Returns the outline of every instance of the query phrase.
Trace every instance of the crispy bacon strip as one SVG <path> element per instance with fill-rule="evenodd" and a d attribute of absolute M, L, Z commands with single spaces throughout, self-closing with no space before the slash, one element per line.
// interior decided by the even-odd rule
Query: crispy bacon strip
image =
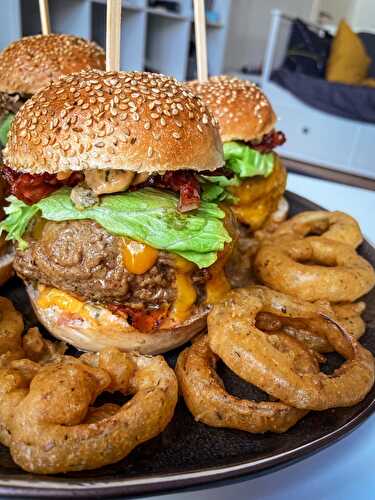
<path fill-rule="evenodd" d="M 73 172 L 68 178 L 61 180 L 57 179 L 56 175 L 47 173 L 39 174 L 25 174 L 17 172 L 8 167 L 3 167 L 2 174 L 10 186 L 10 193 L 28 204 L 32 204 L 47 196 L 56 190 L 63 186 L 74 186 L 83 180 L 83 174 L 80 172 Z M 167 172 L 162 176 L 158 175 L 150 176 L 146 182 L 133 187 L 133 189 L 138 189 L 142 187 L 149 186 L 169 189 L 180 194 L 180 199 L 178 209 L 182 212 L 186 212 L 200 207 L 200 188 L 199 183 L 192 171 L 185 170 L 176 172 Z"/>
<path fill-rule="evenodd" d="M 129 307 L 125 305 L 117 304 L 111 304 L 107 305 L 108 309 L 115 313 L 126 317 L 131 325 L 138 330 L 145 333 L 149 333 L 159 327 L 161 322 L 167 315 L 169 307 L 168 305 L 162 306 L 160 308 L 150 311 L 140 310 L 136 310 Z"/>
<path fill-rule="evenodd" d="M 286 138 L 284 132 L 274 130 L 269 133 L 265 135 L 260 143 L 251 143 L 251 147 L 261 153 L 269 153 L 273 151 L 273 149 L 284 144 L 286 142 Z"/>
<path fill-rule="evenodd" d="M 32 174 L 15 172 L 15 171 L 8 167 L 3 167 L 2 172 L 3 177 L 6 179 L 10 187 L 10 193 L 28 204 L 32 204 L 37 202 L 63 186 L 68 186 L 73 187 L 81 181 L 83 177 L 80 172 L 73 172 L 70 176 L 63 180 L 58 180 L 55 174 L 50 174 L 46 173 L 40 174 Z"/>
<path fill-rule="evenodd" d="M 179 211 L 184 212 L 199 208 L 200 204 L 200 187 L 197 179 L 192 171 L 188 171 L 167 172 L 164 174 L 163 179 L 164 186 L 180 194 L 179 206 L 178 207 Z"/>
<path fill-rule="evenodd" d="M 149 186 L 168 189 L 180 194 L 178 209 L 181 212 L 186 212 L 200 207 L 200 188 L 198 180 L 197 180 L 193 171 L 185 170 L 180 170 L 182 171 L 167 172 L 163 175 L 152 175 L 142 184 L 133 187 L 133 189 Z"/>

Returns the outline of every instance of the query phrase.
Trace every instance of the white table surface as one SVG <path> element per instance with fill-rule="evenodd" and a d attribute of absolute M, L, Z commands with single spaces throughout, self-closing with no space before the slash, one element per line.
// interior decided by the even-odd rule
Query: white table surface
<path fill-rule="evenodd" d="M 366 421 L 366 422 L 344 439 L 315 455 L 296 464 L 264 476 L 239 483 L 190 492 L 186 492 L 150 497 L 155 500 L 225 500 L 229 499 L 238 500 L 311 500 L 373 500 L 375 496 L 375 414 Z M 375 193 L 370 191 L 329 182 L 290 173 L 288 183 L 288 189 L 321 205 L 325 208 L 345 211 L 355 216 L 360 223 L 363 231 L 370 240 L 375 241 Z"/>

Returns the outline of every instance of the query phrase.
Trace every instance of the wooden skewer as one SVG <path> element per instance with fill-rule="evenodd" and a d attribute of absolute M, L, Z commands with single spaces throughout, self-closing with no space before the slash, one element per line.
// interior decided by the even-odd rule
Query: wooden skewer
<path fill-rule="evenodd" d="M 107 10 L 106 33 L 106 71 L 120 71 L 120 53 L 121 31 L 121 16 L 122 4 L 121 0 L 107 0 Z"/>
<path fill-rule="evenodd" d="M 41 21 L 42 33 L 43 35 L 47 35 L 51 33 L 51 29 L 50 18 L 49 13 L 48 0 L 39 0 L 39 5 Z"/>
<path fill-rule="evenodd" d="M 207 46 L 206 34 L 206 30 L 205 9 L 204 0 L 194 0 L 194 10 L 195 32 L 196 56 L 197 61 L 197 65 L 198 81 L 206 81 L 208 78 Z"/>

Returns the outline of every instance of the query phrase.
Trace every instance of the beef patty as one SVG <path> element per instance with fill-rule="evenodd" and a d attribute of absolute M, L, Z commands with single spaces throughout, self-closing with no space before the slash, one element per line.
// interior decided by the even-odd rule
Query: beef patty
<path fill-rule="evenodd" d="M 85 219 L 84 221 L 46 222 L 41 231 L 31 227 L 26 237 L 30 246 L 24 251 L 17 250 L 14 265 L 17 274 L 27 281 L 36 281 L 77 295 L 87 300 L 109 304 L 123 304 L 136 309 L 157 307 L 164 304 L 171 304 L 175 297 L 175 273 L 167 254 L 160 253 L 158 259 L 153 267 L 141 276 L 129 273 L 123 265 L 121 249 L 121 238 L 109 234 L 99 224 Z M 32 237 L 33 233 L 40 233 L 36 239 Z"/>

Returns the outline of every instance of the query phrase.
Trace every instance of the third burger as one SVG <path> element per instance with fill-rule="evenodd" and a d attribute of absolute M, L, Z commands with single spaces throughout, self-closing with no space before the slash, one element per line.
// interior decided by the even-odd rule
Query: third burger
<path fill-rule="evenodd" d="M 221 175 L 205 175 L 207 199 L 221 199 L 233 204 L 233 209 L 240 222 L 253 231 L 261 228 L 277 208 L 285 189 L 286 181 L 286 171 L 274 150 L 286 141 L 283 133 L 275 130 L 276 116 L 269 101 L 259 87 L 250 82 L 227 76 L 212 77 L 206 82 L 189 82 L 191 87 L 203 100 L 219 123 L 226 163 Z"/>

